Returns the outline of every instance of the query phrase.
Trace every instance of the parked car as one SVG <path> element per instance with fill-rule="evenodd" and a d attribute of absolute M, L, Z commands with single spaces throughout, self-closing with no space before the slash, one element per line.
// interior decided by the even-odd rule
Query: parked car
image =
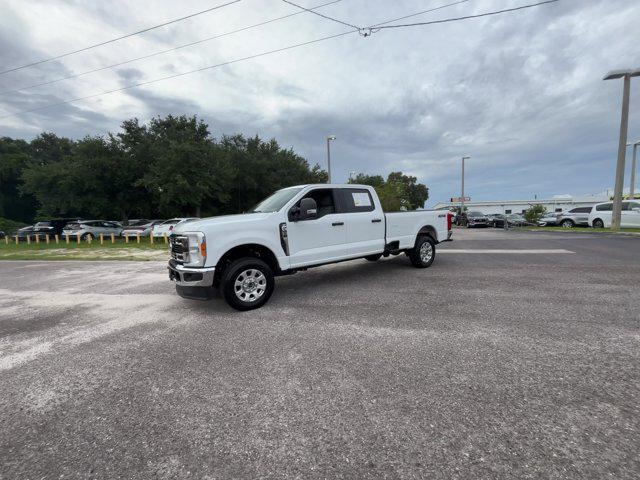
<path fill-rule="evenodd" d="M 195 217 L 190 217 L 188 218 L 174 218 L 153 226 L 152 235 L 156 238 L 161 238 L 166 235 L 170 235 L 173 229 L 179 224 L 183 222 L 193 220 L 199 219 Z"/>
<path fill-rule="evenodd" d="M 33 232 L 34 226 L 26 226 L 19 229 L 15 232 L 13 236 L 18 236 L 18 240 L 21 241 L 26 240 L 29 236 L 29 238 L 33 238 Z"/>
<path fill-rule="evenodd" d="M 0 230 L 0 239 L 4 239 L 6 237 L 6 233 L 4 231 Z"/>
<path fill-rule="evenodd" d="M 466 214 L 467 218 L 466 225 L 467 223 L 467 228 L 480 227 L 488 227 L 488 219 L 486 215 L 481 212 L 473 211 Z"/>
<path fill-rule="evenodd" d="M 598 228 L 607 228 L 611 227 L 613 202 L 607 202 L 595 205 L 589 214 L 588 219 L 588 223 L 591 227 Z M 621 227 L 626 228 L 640 228 L 640 199 L 633 201 L 623 201 L 621 215 Z"/>
<path fill-rule="evenodd" d="M 71 222 L 76 222 L 80 219 L 76 218 L 60 218 L 37 222 L 33 227 L 32 238 L 38 237 L 40 240 L 44 240 L 48 234 L 51 239 L 56 235 L 62 235 L 62 233 L 67 224 Z"/>
<path fill-rule="evenodd" d="M 123 229 L 121 235 L 124 237 L 137 237 L 138 235 L 141 237 L 148 237 L 151 233 L 154 226 L 162 223 L 166 220 L 153 220 L 149 221 L 145 221 L 145 223 L 140 223 L 128 226 Z"/>
<path fill-rule="evenodd" d="M 112 234 L 119 236 L 124 228 L 119 223 L 114 221 L 94 220 L 82 220 L 78 222 L 68 223 L 62 233 L 63 236 L 76 236 L 79 234 L 82 240 L 98 238 L 101 234 L 108 236 Z"/>
<path fill-rule="evenodd" d="M 558 218 L 561 213 L 562 212 L 545 212 L 539 220 L 538 222 L 538 226 L 554 226 L 558 225 Z"/>
<path fill-rule="evenodd" d="M 487 215 L 488 225 L 494 227 L 492 228 L 503 227 L 504 225 L 504 217 L 506 217 L 502 214 L 491 214 Z"/>
<path fill-rule="evenodd" d="M 510 214 L 506 216 L 506 220 L 509 226 L 522 226 L 533 225 L 529 222 L 528 222 L 522 214 Z"/>
<path fill-rule="evenodd" d="M 423 210 L 389 213 L 384 213 L 379 199 L 373 187 L 362 185 L 315 184 L 291 187 L 280 190 L 257 205 L 251 213 L 216 217 L 181 223 L 174 230 L 170 238 L 169 279 L 175 282 L 177 293 L 184 298 L 211 299 L 217 288 L 230 306 L 238 310 L 248 310 L 260 307 L 267 302 L 275 287 L 274 276 L 291 274 L 316 266 L 361 258 L 375 262 L 383 256 L 406 254 L 416 268 L 428 268 L 435 259 L 436 244 L 451 238 L 451 216 L 448 212 Z"/>
<path fill-rule="evenodd" d="M 559 213 L 556 217 L 556 224 L 561 226 L 564 228 L 572 228 L 578 226 L 585 226 L 585 227 L 589 225 L 589 215 L 593 207 L 576 207 L 568 211 Z"/>

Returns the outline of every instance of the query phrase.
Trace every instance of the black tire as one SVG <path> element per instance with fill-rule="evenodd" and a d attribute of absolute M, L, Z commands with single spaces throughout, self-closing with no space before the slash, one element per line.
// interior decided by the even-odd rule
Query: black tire
<path fill-rule="evenodd" d="M 375 255 L 371 255 L 364 257 L 367 261 L 374 262 L 379 260 L 382 256 L 382 254 L 373 254 Z"/>
<path fill-rule="evenodd" d="M 95 238 L 95 236 L 91 233 L 86 233 L 81 236 L 81 240 L 85 241 L 88 239 L 90 239 L 92 242 Z"/>
<path fill-rule="evenodd" d="M 566 219 L 562 221 L 560 225 L 563 228 L 573 228 L 575 225 L 573 221 L 569 219 Z"/>
<path fill-rule="evenodd" d="M 240 311 L 245 311 L 259 308 L 267 302 L 274 291 L 275 283 L 273 271 L 269 265 L 260 259 L 251 257 L 246 257 L 233 261 L 224 272 L 220 284 L 220 290 L 221 294 L 227 303 L 233 308 Z M 236 293 L 236 280 L 243 281 L 241 277 L 248 271 L 259 272 L 264 279 L 265 284 L 259 284 L 254 291 L 244 291 L 242 286 L 239 294 Z M 239 297 L 244 294 L 247 299 L 246 301 Z M 261 278 L 256 275 L 253 278 L 249 277 L 246 279 Z M 260 286 L 262 286 L 262 293 L 260 294 Z M 259 295 L 255 298 L 251 299 L 252 296 Z M 250 283 L 249 288 L 253 287 Z"/>
<path fill-rule="evenodd" d="M 604 224 L 602 220 L 600 219 L 594 219 L 593 224 L 593 228 L 604 228 Z"/>
<path fill-rule="evenodd" d="M 433 262 L 435 258 L 436 253 L 435 242 L 431 237 L 427 236 L 420 236 L 417 240 L 415 245 L 413 249 L 409 250 L 407 253 L 412 265 L 417 268 L 426 268 L 430 266 Z M 431 254 L 427 259 L 423 259 L 421 254 L 421 250 L 424 244 L 428 244 L 430 246 Z M 427 247 L 423 247 L 427 250 L 429 249 L 428 245 Z"/>

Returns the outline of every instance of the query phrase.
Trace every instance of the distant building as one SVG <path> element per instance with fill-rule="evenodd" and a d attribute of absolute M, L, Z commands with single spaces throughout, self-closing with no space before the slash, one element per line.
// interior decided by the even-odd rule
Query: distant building
<path fill-rule="evenodd" d="M 550 199 L 513 200 L 487 201 L 475 201 L 465 202 L 464 204 L 468 211 L 479 211 L 485 214 L 500 214 L 523 213 L 532 206 L 539 204 L 544 206 L 549 212 L 561 212 L 575 207 L 588 206 L 592 206 L 597 203 L 609 201 L 610 197 L 605 194 L 597 195 L 585 195 L 581 196 L 559 195 L 555 196 Z M 440 202 L 435 205 L 433 209 L 444 210 L 448 210 L 460 206 L 460 202 Z"/>

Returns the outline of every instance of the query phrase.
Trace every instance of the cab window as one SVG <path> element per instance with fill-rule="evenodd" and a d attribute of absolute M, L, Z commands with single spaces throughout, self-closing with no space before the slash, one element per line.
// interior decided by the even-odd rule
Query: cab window
<path fill-rule="evenodd" d="M 336 213 L 336 204 L 334 192 L 334 189 L 315 189 L 305 194 L 303 198 L 311 198 L 316 202 L 317 208 L 317 218 L 320 218 L 326 215 Z M 300 202 L 298 200 L 297 205 L 299 206 Z"/>
<path fill-rule="evenodd" d="M 344 188 L 339 190 L 342 202 L 341 208 L 341 212 L 347 213 L 366 212 L 374 211 L 375 207 L 374 202 L 369 190 L 356 188 Z"/>

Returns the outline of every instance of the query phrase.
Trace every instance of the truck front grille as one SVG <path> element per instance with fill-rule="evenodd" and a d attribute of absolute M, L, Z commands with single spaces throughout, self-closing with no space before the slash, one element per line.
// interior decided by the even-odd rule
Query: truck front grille
<path fill-rule="evenodd" d="M 183 263 L 188 261 L 188 251 L 189 253 L 188 237 L 184 236 L 171 235 L 170 238 L 170 249 L 171 257 L 178 262 L 182 262 Z"/>

